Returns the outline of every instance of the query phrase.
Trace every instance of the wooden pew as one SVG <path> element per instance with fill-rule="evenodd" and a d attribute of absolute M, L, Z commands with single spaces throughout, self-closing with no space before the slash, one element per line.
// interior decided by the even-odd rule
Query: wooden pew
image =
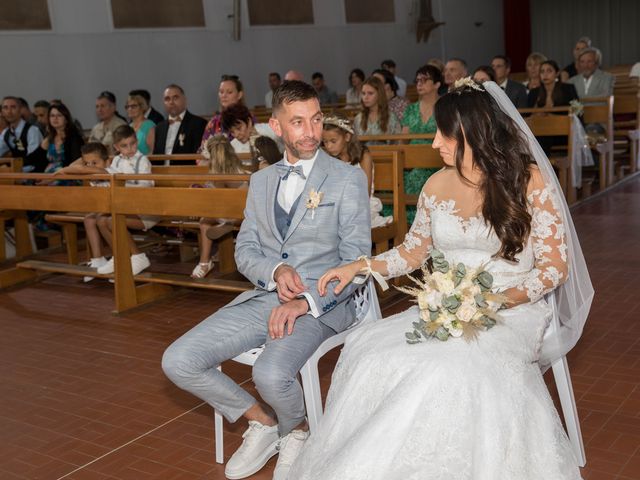
<path fill-rule="evenodd" d="M 85 186 L 62 187 L 58 186 L 40 186 L 0 183 L 0 210 L 6 210 L 19 211 L 14 218 L 14 223 L 16 234 L 16 260 L 20 260 L 32 254 L 31 243 L 29 236 L 29 227 L 25 212 L 29 210 L 48 211 L 68 211 L 74 209 L 79 205 L 83 205 L 88 211 L 106 213 L 110 211 L 111 191 L 107 188 L 96 188 Z M 12 285 L 36 278 L 37 274 L 33 270 L 33 260 L 12 265 L 0 271 L 0 288 Z M 34 180 L 50 180 L 52 175 L 44 174 L 14 174 L 0 174 L 0 180 L 9 180 L 16 181 L 25 179 Z M 105 180 L 110 179 L 110 175 L 97 175 L 94 179 Z M 66 179 L 85 179 L 85 176 L 67 176 Z M 84 267 L 86 271 L 82 274 L 88 274 L 90 269 Z"/>
<path fill-rule="evenodd" d="M 214 176 L 188 175 L 151 175 L 140 176 L 130 175 L 116 175 L 112 187 L 112 198 L 111 211 L 114 228 L 115 284 L 116 308 L 118 312 L 133 308 L 167 294 L 170 290 L 170 285 L 185 286 L 227 291 L 238 292 L 251 288 L 251 284 L 245 281 L 218 278 L 192 279 L 183 275 L 173 275 L 144 272 L 134 278 L 131 270 L 126 221 L 126 215 L 149 215 L 187 217 L 191 216 L 202 217 L 228 218 L 242 220 L 246 201 L 247 190 L 241 189 L 230 189 L 226 188 L 204 189 L 156 186 L 152 188 L 127 188 L 124 184 L 128 179 L 165 180 L 172 180 L 183 182 L 226 180 L 249 179 L 249 175 L 218 175 Z M 219 258 L 233 259 L 233 238 L 228 238 L 219 243 Z M 144 283 L 140 286 L 136 286 L 135 281 Z"/>
<path fill-rule="evenodd" d="M 402 242 L 407 231 L 406 212 L 404 198 L 403 165 L 403 154 L 399 151 L 371 152 L 374 164 L 374 194 L 385 204 L 393 204 L 393 222 L 388 225 L 372 229 L 372 242 L 374 246 L 374 254 L 377 255 Z M 383 194 L 379 192 L 391 192 Z"/>
<path fill-rule="evenodd" d="M 585 97 L 579 101 L 584 105 L 583 119 L 586 125 L 594 123 L 603 125 L 606 132 L 604 141 L 597 144 L 595 147 L 599 154 L 599 182 L 601 191 L 608 186 L 614 183 L 613 173 L 614 165 L 614 134 L 613 119 L 614 97 L 610 96 L 607 97 Z"/>
<path fill-rule="evenodd" d="M 567 155 L 551 156 L 549 160 L 558 171 L 558 178 L 561 187 L 569 204 L 575 203 L 577 196 L 576 188 L 572 184 L 572 174 L 573 168 L 571 160 L 572 156 L 571 133 L 572 126 L 571 119 L 568 115 L 549 115 L 539 116 L 533 115 L 525 119 L 535 137 L 558 136 L 567 136 Z"/>
<path fill-rule="evenodd" d="M 622 157 L 628 154 L 630 173 L 635 173 L 637 170 L 637 164 L 640 140 L 640 95 L 616 95 L 614 102 L 614 153 Z"/>

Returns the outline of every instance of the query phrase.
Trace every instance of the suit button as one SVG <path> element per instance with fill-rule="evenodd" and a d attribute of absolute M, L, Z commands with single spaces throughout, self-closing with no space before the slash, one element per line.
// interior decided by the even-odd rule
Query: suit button
<path fill-rule="evenodd" d="M 281 257 L 284 259 L 287 259 L 288 258 L 288 254 L 285 252 L 286 253 L 282 253 Z"/>
<path fill-rule="evenodd" d="M 287 220 L 286 225 L 289 226 L 291 225 L 291 221 L 289 220 Z"/>

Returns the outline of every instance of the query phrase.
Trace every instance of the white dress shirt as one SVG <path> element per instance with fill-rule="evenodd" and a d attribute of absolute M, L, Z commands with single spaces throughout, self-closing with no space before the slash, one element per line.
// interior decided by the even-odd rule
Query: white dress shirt
<path fill-rule="evenodd" d="M 587 78 L 583 76 L 584 86 L 585 94 L 584 96 L 586 97 L 590 95 L 588 95 L 590 84 L 591 84 L 593 79 L 593 75 L 592 75 Z"/>
<path fill-rule="evenodd" d="M 172 152 L 181 123 L 184 118 L 186 110 L 182 112 L 176 117 L 169 116 L 168 121 L 171 122 L 173 119 L 173 123 L 170 123 L 168 129 L 167 134 L 165 146 L 165 154 L 169 155 L 173 153 Z"/>

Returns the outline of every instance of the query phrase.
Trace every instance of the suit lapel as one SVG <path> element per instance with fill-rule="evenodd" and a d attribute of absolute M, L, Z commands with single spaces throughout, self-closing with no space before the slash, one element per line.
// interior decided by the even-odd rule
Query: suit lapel
<path fill-rule="evenodd" d="M 307 212 L 306 202 L 312 189 L 319 193 L 321 187 L 327 176 L 324 166 L 325 159 L 322 151 L 320 151 L 316 159 L 299 200 L 296 211 L 293 217 L 291 224 L 284 239 L 285 243 L 296 229 L 300 222 Z"/>
<path fill-rule="evenodd" d="M 174 141 L 173 150 L 172 150 L 175 154 L 177 150 L 180 154 L 184 148 L 184 143 L 186 139 L 186 131 L 188 127 L 189 118 L 190 114 L 188 111 L 185 111 L 185 114 L 182 120 Z M 184 135 L 182 145 L 180 143 L 180 135 Z M 168 135 L 168 128 L 167 133 Z"/>
<path fill-rule="evenodd" d="M 277 239 L 281 242 L 283 241 L 282 237 L 277 227 L 275 219 L 275 207 L 277 188 L 279 184 L 279 176 L 277 168 L 275 166 L 270 168 L 270 172 L 266 180 L 266 206 L 268 223 L 276 239 Z M 282 160 L 276 164 L 283 164 Z"/>

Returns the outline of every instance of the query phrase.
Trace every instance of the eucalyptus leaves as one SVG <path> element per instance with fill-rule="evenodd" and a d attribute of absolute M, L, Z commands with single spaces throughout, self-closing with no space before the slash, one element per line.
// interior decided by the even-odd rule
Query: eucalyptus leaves
<path fill-rule="evenodd" d="M 414 330 L 405 334 L 408 343 L 414 344 L 433 337 L 445 342 L 450 337 L 462 337 L 469 341 L 476 338 L 478 332 L 492 328 L 497 322 L 496 312 L 507 302 L 507 298 L 502 295 L 492 292 L 493 276 L 482 267 L 469 270 L 462 262 L 451 266 L 441 252 L 434 249 L 431 254 L 433 274 L 423 265 L 423 280 L 409 277 L 418 287 L 397 287 L 402 291 L 416 298 L 420 313 L 420 320 L 413 323 Z"/>

